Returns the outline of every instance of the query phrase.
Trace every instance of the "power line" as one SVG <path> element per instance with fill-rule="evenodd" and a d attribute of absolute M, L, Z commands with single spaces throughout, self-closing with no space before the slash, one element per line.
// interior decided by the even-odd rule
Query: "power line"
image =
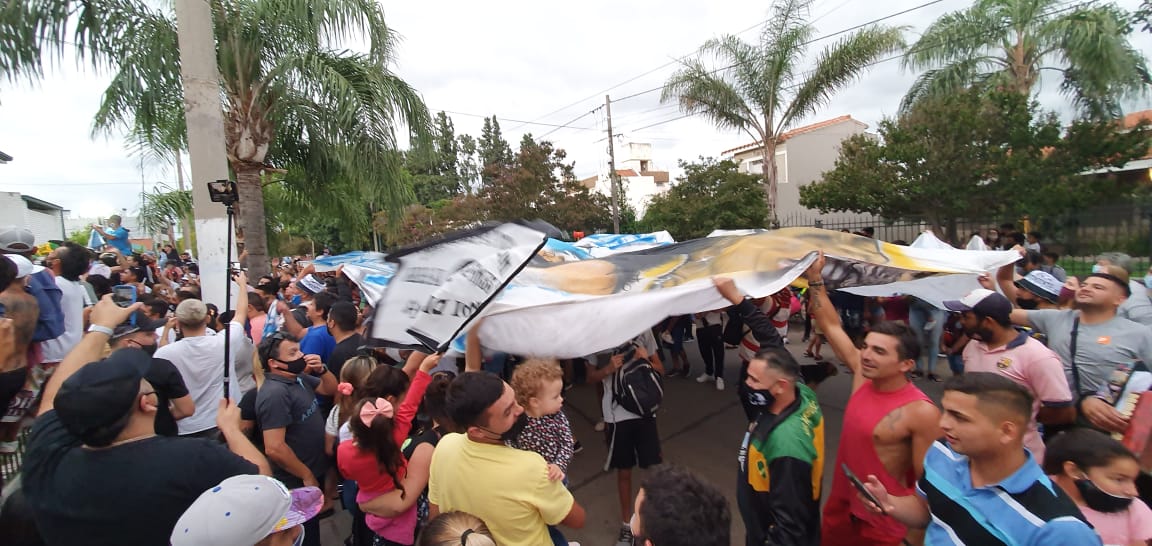
<path fill-rule="evenodd" d="M 592 99 L 608 93 L 613 90 L 644 77 L 677 63 L 694 54 L 696 52 L 690 52 L 657 67 L 593 94 L 538 117 L 533 121 L 545 118 L 573 107 Z M 737 32 L 737 35 L 742 34 L 757 28 L 766 23 L 772 20 L 772 18 L 768 18 Z M 843 6 L 843 4 L 832 10 L 833 12 Z M 832 13 L 830 12 L 820 18 Z M 517 129 L 514 128 L 509 131 Z"/>
<path fill-rule="evenodd" d="M 930 44 L 918 50 L 914 48 L 904 53 L 892 56 L 866 64 L 863 68 L 869 68 L 887 62 L 903 58 L 909 54 L 936 46 L 936 44 Z M 1049 12 L 1040 15 L 1039 17 L 1048 17 L 1090 5 L 1098 2 L 1101 0 L 1085 0 L 1085 1 L 1059 9 L 1055 9 Z M 631 130 L 631 132 L 638 132 L 642 130 L 687 118 L 694 114 L 685 114 L 674 118 L 658 122 L 636 129 Z M 738 66 L 739 63 L 713 71 L 714 73 Z M 798 88 L 801 84 L 797 84 L 784 88 L 789 90 Z M 1009 25 L 1005 25 L 996 30 L 1005 30 Z M 808 75 L 815 70 L 809 70 Z M 630 97 L 626 97 L 618 100 L 624 100 Z"/>
<path fill-rule="evenodd" d="M 931 0 L 922 4 L 882 17 L 825 35 L 814 38 L 798 45 L 797 47 L 802 47 L 859 29 L 921 9 L 943 2 L 944 0 Z M 631 94 L 618 99 L 613 100 L 613 102 L 619 102 L 627 100 L 663 89 L 664 85 Z M 731 65 L 713 70 L 711 73 L 713 74 L 734 68 L 742 63 L 736 63 Z"/>
<path fill-rule="evenodd" d="M 481 118 L 495 117 L 499 120 L 501 120 L 528 125 L 536 125 L 540 126 L 553 127 L 558 129 L 563 128 L 570 128 L 576 130 L 594 130 L 593 128 L 581 127 L 571 127 L 570 124 L 582 118 L 577 118 L 563 125 L 536 122 L 519 120 L 508 118 L 504 118 L 494 114 L 490 116 L 449 110 L 438 110 L 449 114 Z"/>
<path fill-rule="evenodd" d="M 600 108 L 596 108 L 581 115 L 569 121 L 564 124 L 560 125 L 544 134 L 537 138 L 541 139 L 561 129 L 569 127 L 569 125 L 595 112 Z M 590 130 L 599 130 L 597 129 L 587 129 Z"/>

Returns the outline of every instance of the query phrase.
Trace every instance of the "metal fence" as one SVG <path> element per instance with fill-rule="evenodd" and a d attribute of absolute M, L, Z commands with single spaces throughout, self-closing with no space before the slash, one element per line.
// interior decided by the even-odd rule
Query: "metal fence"
<path fill-rule="evenodd" d="M 30 428 L 23 428 L 17 438 L 17 447 L 15 451 L 11 453 L 0 453 L 0 484 L 7 485 L 18 474 L 23 462 L 23 457 L 26 447 Z"/>
<path fill-rule="evenodd" d="M 1125 253 L 1135 258 L 1134 272 L 1142 275 L 1149 265 L 1149 257 L 1152 252 L 1152 222 L 1148 211 L 1135 204 L 1124 203 L 1090 208 L 1073 212 L 1057 217 L 1042 217 L 962 219 L 954 222 L 952 226 L 934 226 L 928 221 L 902 220 L 891 221 L 865 215 L 846 216 L 809 214 L 791 214 L 780 218 L 780 227 L 797 227 L 804 226 L 856 232 L 868 227 L 873 228 L 878 239 L 890 242 L 912 242 L 924 229 L 932 229 L 939 238 L 958 247 L 965 246 L 972 234 L 978 233 L 986 237 L 990 229 L 999 229 L 1002 224 L 1013 224 L 1018 232 L 1038 231 L 1041 235 L 1042 250 L 1054 252 L 1060 255 L 1059 263 L 1069 274 L 1082 275 L 1089 273 L 1096 256 L 1104 252 L 1116 251 Z"/>

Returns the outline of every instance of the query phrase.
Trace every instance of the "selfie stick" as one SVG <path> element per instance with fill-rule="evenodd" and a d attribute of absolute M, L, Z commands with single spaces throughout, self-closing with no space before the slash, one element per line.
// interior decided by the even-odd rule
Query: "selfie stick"
<path fill-rule="evenodd" d="M 233 239 L 234 205 L 238 200 L 238 193 L 235 183 L 229 180 L 220 180 L 208 183 L 211 201 L 223 203 L 226 208 L 227 224 L 225 274 L 225 300 L 224 313 L 231 309 L 231 284 L 233 275 L 231 269 L 231 255 Z M 229 398 L 230 388 L 230 332 L 226 330 L 224 341 L 224 363 L 223 392 L 225 400 Z"/>

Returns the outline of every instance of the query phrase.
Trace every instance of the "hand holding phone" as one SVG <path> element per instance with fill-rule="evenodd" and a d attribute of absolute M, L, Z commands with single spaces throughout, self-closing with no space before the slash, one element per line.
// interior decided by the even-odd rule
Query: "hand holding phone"
<path fill-rule="evenodd" d="M 859 479 L 849 468 L 845 462 L 841 466 L 843 471 L 853 485 L 864 499 L 871 503 L 883 514 L 885 510 L 884 506 L 876 496 L 871 493 Z"/>
<path fill-rule="evenodd" d="M 137 302 L 137 288 L 133 285 L 117 285 L 112 288 L 112 301 L 122 308 L 126 308 Z M 130 323 L 135 327 L 135 313 L 130 318 Z"/>

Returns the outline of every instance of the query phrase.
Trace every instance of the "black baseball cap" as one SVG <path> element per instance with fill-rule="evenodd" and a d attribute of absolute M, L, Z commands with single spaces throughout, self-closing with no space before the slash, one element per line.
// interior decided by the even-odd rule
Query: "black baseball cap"
<path fill-rule="evenodd" d="M 139 349 L 118 349 L 105 359 L 87 364 L 63 382 L 54 401 L 54 407 L 61 422 L 68 431 L 86 443 L 97 447 L 108 444 L 127 424 L 127 419 L 141 391 L 140 381 L 144 378 L 151 364 L 151 356 Z"/>
<path fill-rule="evenodd" d="M 153 331 L 160 328 L 166 324 L 166 320 L 149 318 L 142 310 L 133 311 L 134 325 L 132 320 L 127 321 L 119 325 L 115 329 L 111 339 L 116 339 L 140 331 Z"/>

